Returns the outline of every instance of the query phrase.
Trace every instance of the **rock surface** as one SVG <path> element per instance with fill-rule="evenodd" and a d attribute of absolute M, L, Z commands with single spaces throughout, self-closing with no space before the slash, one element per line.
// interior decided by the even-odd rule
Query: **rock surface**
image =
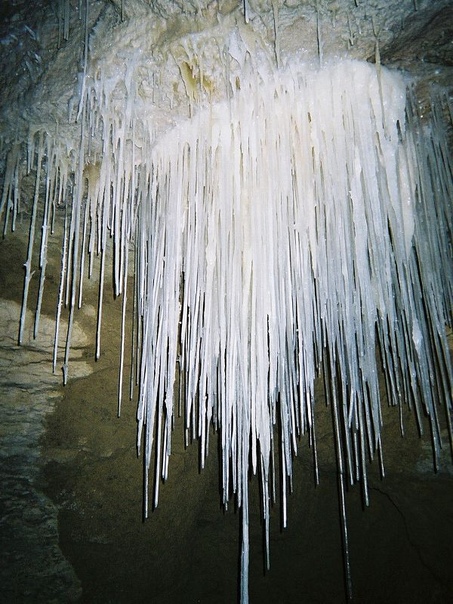
<path fill-rule="evenodd" d="M 44 432 L 48 415 L 52 413 L 61 397 L 60 376 L 53 374 L 50 361 L 54 331 L 54 319 L 41 317 L 41 332 L 39 341 L 32 338 L 32 313 L 27 313 L 27 323 L 30 328 L 21 347 L 17 345 L 18 324 L 21 306 L 12 301 L 0 299 L 0 468 L 1 550 L 0 591 L 2 602 L 74 602 L 79 599 L 81 591 L 79 581 L 73 569 L 60 550 L 58 532 L 58 510 L 55 504 L 44 494 L 40 485 L 40 471 L 41 457 L 40 440 Z M 81 359 L 75 363 L 74 375 L 80 377 L 89 373 L 89 368 Z M 78 347 L 86 344 L 86 336 L 79 329 L 75 336 Z"/>

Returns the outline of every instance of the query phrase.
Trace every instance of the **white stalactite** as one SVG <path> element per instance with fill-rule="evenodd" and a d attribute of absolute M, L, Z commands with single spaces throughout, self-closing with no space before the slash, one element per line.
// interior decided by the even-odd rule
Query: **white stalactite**
<path fill-rule="evenodd" d="M 114 82 L 86 77 L 80 113 L 82 136 L 102 137 L 102 150 L 88 167 L 79 165 L 90 155 L 84 147 L 71 154 L 41 134 L 39 148 L 31 151 L 30 168 L 40 170 L 44 144 L 48 155 L 43 236 L 47 233 L 50 208 L 63 203 L 62 185 L 71 196 L 70 217 L 66 220 L 58 314 L 65 296 L 73 314 L 82 260 L 88 251 L 91 275 L 94 254 L 100 254 L 102 284 L 108 245 L 112 246 L 116 295 L 126 295 L 129 258 L 134 257 L 133 365 L 130 379 L 138 383 L 138 445 L 149 471 L 157 449 L 157 476 L 167 478 L 174 413 L 183 406 L 187 438 L 201 439 L 201 467 L 208 456 L 210 426 L 217 428 L 221 442 L 224 506 L 233 491 L 242 510 L 242 602 L 248 599 L 248 487 L 250 471 L 260 474 L 268 550 L 270 501 L 275 490 L 274 455 L 281 457 L 283 518 L 299 436 L 308 432 L 314 451 L 317 480 L 314 381 L 322 369 L 334 414 L 341 485 L 361 481 L 367 502 L 367 462 L 380 452 L 382 420 L 376 347 L 381 351 L 390 405 L 412 404 L 421 429 L 423 415 L 429 416 L 436 460 L 441 444 L 438 415 L 442 401 L 451 433 L 452 371 L 444 329 L 450 321 L 453 284 L 451 247 L 452 219 L 449 203 L 453 196 L 451 160 L 440 117 L 441 105 L 433 105 L 431 125 L 421 123 L 402 75 L 361 62 L 346 61 L 315 70 L 297 64 L 286 70 L 251 69 L 245 56 L 240 86 L 233 85 L 228 101 L 193 110 L 193 116 L 154 141 L 148 115 L 143 111 L 131 69 L 125 71 L 126 103 L 120 104 Z M 8 221 L 18 165 L 16 145 L 7 164 L 2 204 Z M 123 307 L 121 357 L 124 362 L 124 316 Z M 100 353 L 100 323 L 96 338 L 96 356 Z M 159 478 L 153 496 L 153 506 L 158 504 Z M 344 538 L 347 547 L 346 515 L 343 511 Z M 182 376 L 180 388 L 176 387 L 177 372 Z M 144 492 L 148 511 L 148 479 Z"/>

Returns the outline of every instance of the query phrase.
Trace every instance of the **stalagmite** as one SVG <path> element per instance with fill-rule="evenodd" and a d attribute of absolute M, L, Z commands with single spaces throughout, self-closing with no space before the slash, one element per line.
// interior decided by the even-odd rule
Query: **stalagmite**
<path fill-rule="evenodd" d="M 235 31 L 230 50 L 241 67 L 240 78 L 226 69 L 227 101 L 197 102 L 205 78 L 202 71 L 180 61 L 190 73 L 190 114 L 158 137 L 139 92 L 133 64 L 125 65 L 121 80 L 89 74 L 86 54 L 77 115 L 81 139 L 68 154 L 61 142 L 42 129 L 30 138 L 29 170 L 36 173 L 24 291 L 26 308 L 38 207 L 42 221 L 40 305 L 45 274 L 47 237 L 57 207 L 65 203 L 61 279 L 58 297 L 54 363 L 56 367 L 59 321 L 64 301 L 70 310 L 64 366 L 64 382 L 68 373 L 72 321 L 76 307 L 81 305 L 86 256 L 91 276 L 94 255 L 101 256 L 96 353 L 99 357 L 103 286 L 109 247 L 112 251 L 115 296 L 123 296 L 118 414 L 124 389 L 126 295 L 129 264 L 133 258 L 134 280 L 131 393 L 138 384 L 138 449 L 146 461 L 145 509 L 148 514 L 149 468 L 156 467 L 152 506 L 158 506 L 160 478 L 167 479 L 174 414 L 183 411 L 187 441 L 200 438 L 201 467 L 208 457 L 210 426 L 218 430 L 221 448 L 223 503 L 226 507 L 233 492 L 242 513 L 241 601 L 248 602 L 248 493 L 250 473 L 260 475 L 267 567 L 270 563 L 269 532 L 270 502 L 275 499 L 275 456 L 280 458 L 284 525 L 293 464 L 301 435 L 309 434 L 317 482 L 315 378 L 323 374 L 335 430 L 347 578 L 351 593 L 344 491 L 346 483 L 360 482 L 368 504 L 367 465 L 376 455 L 380 457 L 382 420 L 376 349 L 381 353 L 390 405 L 412 405 L 421 431 L 423 415 L 429 418 L 436 464 L 442 444 L 439 415 L 441 402 L 452 437 L 452 369 L 444 330 L 451 321 L 453 282 L 451 243 L 452 166 L 439 107 L 448 100 L 436 99 L 429 124 L 421 121 L 408 81 L 400 74 L 359 61 L 324 61 L 318 13 L 319 69 L 296 63 L 278 69 L 255 62 Z M 18 190 L 18 147 L 14 144 L 7 159 L 1 207 L 6 229 Z M 279 64 L 278 5 L 274 1 L 275 55 Z M 67 37 L 69 22 L 62 16 L 61 35 Z M 100 141 L 100 149 L 90 150 L 92 140 Z M 45 196 L 39 197 L 42 171 Z M 243 3 L 245 18 L 249 15 L 248 2 Z"/>

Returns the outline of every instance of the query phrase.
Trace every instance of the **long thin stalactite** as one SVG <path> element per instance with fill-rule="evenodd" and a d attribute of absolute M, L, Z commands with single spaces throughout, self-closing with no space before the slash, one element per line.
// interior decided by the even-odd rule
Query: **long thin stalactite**
<path fill-rule="evenodd" d="M 280 458 L 284 524 L 293 463 L 302 436 L 307 433 L 313 450 L 317 477 L 314 382 L 323 373 L 334 422 L 348 585 L 350 581 L 344 485 L 360 482 L 368 503 L 367 465 L 382 453 L 382 418 L 376 350 L 380 350 L 390 406 L 411 405 L 421 433 L 428 417 L 436 465 L 444 442 L 441 425 L 446 425 L 452 438 L 452 369 L 445 332 L 451 321 L 453 282 L 451 243 L 452 166 L 445 129 L 446 99 L 435 97 L 429 118 L 422 121 L 409 83 L 401 74 L 360 62 L 345 61 L 315 69 L 297 63 L 283 70 L 260 66 L 245 58 L 239 87 L 233 74 L 228 100 L 193 109 L 193 114 L 156 139 L 145 114 L 138 112 L 138 94 L 131 65 L 125 68 L 126 102 L 119 108 L 114 89 L 100 78 L 84 78 L 78 114 L 81 137 L 72 148 L 43 129 L 30 132 L 28 171 L 36 174 L 25 277 L 24 304 L 26 308 L 38 212 L 41 221 L 40 274 L 36 328 L 43 294 L 48 239 L 58 207 L 63 211 L 61 281 L 58 293 L 54 367 L 58 366 L 59 322 L 64 304 L 69 308 L 70 322 L 63 361 L 64 381 L 70 373 L 71 326 L 76 308 L 82 304 L 83 275 L 93 273 L 93 258 L 100 256 L 100 297 L 96 338 L 96 358 L 101 354 L 102 293 L 108 249 L 112 250 L 114 294 L 123 297 L 118 412 L 124 391 L 137 392 L 138 447 L 146 465 L 145 510 L 158 505 L 160 479 L 167 480 L 175 413 L 182 410 L 187 440 L 200 440 L 200 466 L 204 467 L 209 450 L 211 425 L 220 437 L 223 505 L 227 507 L 233 494 L 242 513 L 241 601 L 248 602 L 248 493 L 250 473 L 260 475 L 268 566 L 270 505 L 275 498 L 275 455 Z M 17 215 L 19 152 L 15 143 L 7 159 L 1 209 L 6 227 Z M 134 275 L 131 385 L 124 388 L 126 294 L 131 266 Z M 101 151 L 90 156 L 88 140 L 101 140 Z M 149 474 L 155 466 L 157 479 L 151 495 Z"/>

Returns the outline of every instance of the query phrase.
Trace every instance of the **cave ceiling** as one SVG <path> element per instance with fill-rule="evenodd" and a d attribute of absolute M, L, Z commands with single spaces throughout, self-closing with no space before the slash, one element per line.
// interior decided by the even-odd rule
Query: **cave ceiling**
<path fill-rule="evenodd" d="M 133 76 L 143 99 L 154 108 L 153 119 L 164 130 L 178 114 L 186 116 L 190 102 L 201 103 L 223 98 L 226 93 L 223 84 L 226 53 L 239 78 L 245 55 L 254 56 L 257 65 L 264 62 L 286 67 L 296 60 L 315 65 L 342 58 L 360 59 L 384 64 L 408 72 L 420 82 L 420 93 L 433 84 L 449 89 L 452 85 L 453 55 L 453 2 L 449 0 L 305 0 L 245 0 L 192 1 L 100 0 L 65 0 L 33 3 L 12 0 L 2 3 L 0 34 L 2 53 L 0 79 L 0 125 L 4 142 L 15 138 L 22 129 L 25 134 L 30 124 L 51 126 L 58 122 L 62 134 L 71 137 L 69 125 L 80 90 L 83 70 L 92 78 L 110 78 L 118 87 L 119 96 L 125 65 L 134 64 Z M 201 88 L 191 97 L 190 84 L 195 87 Z M 89 51 L 85 61 L 84 46 L 86 37 Z"/>

